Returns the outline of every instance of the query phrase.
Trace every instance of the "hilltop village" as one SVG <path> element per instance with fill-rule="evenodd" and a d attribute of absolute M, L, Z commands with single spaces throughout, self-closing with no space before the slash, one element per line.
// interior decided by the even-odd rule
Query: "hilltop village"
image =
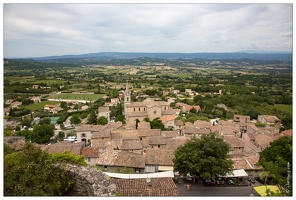
<path fill-rule="evenodd" d="M 47 145 L 40 145 L 42 149 L 46 150 L 50 153 L 69 151 L 78 155 L 83 155 L 87 164 L 97 166 L 105 172 L 123 172 L 127 170 L 131 173 L 139 174 L 174 171 L 173 163 L 174 151 L 192 137 L 200 138 L 204 134 L 214 133 L 230 145 L 230 149 L 229 154 L 234 162 L 233 170 L 239 170 L 243 169 L 250 177 L 258 178 L 260 172 L 262 172 L 262 168 L 255 165 L 259 159 L 259 153 L 267 147 L 273 141 L 284 135 L 292 136 L 292 130 L 287 130 L 280 133 L 281 121 L 275 116 L 263 115 L 259 115 L 257 120 L 250 121 L 250 116 L 242 115 L 234 115 L 233 120 L 212 119 L 208 121 L 198 120 L 193 123 L 189 122 L 183 123 L 183 121 L 177 118 L 181 112 L 188 113 L 193 107 L 199 112 L 200 106 L 191 106 L 184 103 L 177 103 L 175 109 L 170 107 L 170 103 L 175 100 L 171 99 L 167 102 L 147 98 L 141 102 L 131 102 L 131 94 L 128 84 L 126 84 L 126 90 L 119 96 L 124 99 L 124 114 L 126 117 L 126 125 L 119 121 L 115 122 L 110 119 L 110 111 L 108 105 L 113 105 L 119 103 L 119 101 L 107 102 L 104 107 L 99 107 L 97 111 L 97 117 L 104 116 L 108 119 L 108 124 L 104 125 L 94 125 L 88 124 L 84 121 L 75 127 L 76 135 L 70 139 Z M 152 129 L 149 122 L 143 121 L 147 117 L 150 119 L 159 118 L 169 131 L 163 131 L 160 129 Z M 43 108 L 54 112 L 61 107 L 53 106 L 49 108 L 47 106 Z M 266 125 L 263 127 L 256 127 L 255 122 L 259 122 Z M 177 171 L 173 176 L 178 176 Z"/>

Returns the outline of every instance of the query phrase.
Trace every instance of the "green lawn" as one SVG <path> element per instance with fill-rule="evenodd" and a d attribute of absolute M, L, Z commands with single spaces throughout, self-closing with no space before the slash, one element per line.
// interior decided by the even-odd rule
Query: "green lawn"
<path fill-rule="evenodd" d="M 59 104 L 61 102 L 49 101 L 43 101 L 41 102 L 36 104 L 32 104 L 24 107 L 31 110 L 31 111 L 35 111 L 38 110 L 43 109 L 46 104 L 55 105 L 55 104 Z"/>
<path fill-rule="evenodd" d="M 284 105 L 278 104 L 274 106 L 276 107 L 275 108 L 278 110 L 292 114 L 292 105 Z"/>
<path fill-rule="evenodd" d="M 104 94 L 79 94 L 65 93 L 61 93 L 59 94 L 53 95 L 49 98 L 58 99 L 64 99 L 81 100 L 89 100 L 94 101 L 104 96 Z"/>

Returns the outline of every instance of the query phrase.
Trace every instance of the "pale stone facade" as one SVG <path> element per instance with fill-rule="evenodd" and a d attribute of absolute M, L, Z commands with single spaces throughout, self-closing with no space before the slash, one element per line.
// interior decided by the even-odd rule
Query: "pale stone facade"
<path fill-rule="evenodd" d="M 160 118 L 165 115 L 167 110 L 171 109 L 169 103 L 164 101 L 153 101 L 155 100 L 149 98 L 144 100 L 143 102 L 131 102 L 131 97 L 129 89 L 127 83 L 125 93 L 124 109 L 124 112 L 126 120 L 127 123 L 131 122 L 129 123 L 135 122 L 136 119 L 142 121 L 147 117 L 151 120 L 152 120 L 159 117 Z"/>

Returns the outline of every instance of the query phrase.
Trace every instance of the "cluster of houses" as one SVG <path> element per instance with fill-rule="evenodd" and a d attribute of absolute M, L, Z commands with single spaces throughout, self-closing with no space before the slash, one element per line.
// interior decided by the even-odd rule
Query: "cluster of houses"
<path fill-rule="evenodd" d="M 174 121 L 179 124 L 180 130 L 166 131 L 162 131 L 159 129 L 151 129 L 150 123 L 143 121 L 139 122 L 136 128 L 136 122 L 123 125 L 121 122 L 111 122 L 106 125 L 93 125 L 83 124 L 77 127 L 76 132 L 77 142 L 73 143 L 66 141 L 42 147 L 52 153 L 57 152 L 70 151 L 79 155 L 83 155 L 87 163 L 91 165 L 96 165 L 106 172 L 124 171 L 127 167 L 133 173 L 143 174 L 161 172 L 174 171 L 173 165 L 174 151 L 189 139 L 194 136 L 198 138 L 213 131 L 218 136 L 231 146 L 229 154 L 234 162 L 234 170 L 244 169 L 249 176 L 258 177 L 262 170 L 261 166 L 255 166 L 259 159 L 259 153 L 267 147 L 273 141 L 284 135 L 291 135 L 292 131 L 287 131 L 280 133 L 276 126 L 278 119 L 274 116 L 267 116 L 263 115 L 257 118 L 266 121 L 267 126 L 263 128 L 259 128 L 249 121 L 249 116 L 242 116 L 236 115 L 233 120 L 229 121 L 219 120 L 214 126 L 211 122 L 203 121 L 197 121 L 193 123 L 188 122 L 184 124 L 177 120 Z M 91 145 L 85 147 L 86 142 Z M 274 121 L 269 121 L 269 119 L 274 119 Z"/>

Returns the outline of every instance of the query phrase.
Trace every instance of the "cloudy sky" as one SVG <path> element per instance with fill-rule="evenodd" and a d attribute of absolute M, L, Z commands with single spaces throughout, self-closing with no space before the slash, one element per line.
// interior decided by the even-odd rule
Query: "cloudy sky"
<path fill-rule="evenodd" d="M 235 52 L 244 50 L 285 51 L 292 51 L 292 30 L 293 22 L 292 11 L 293 7 L 292 3 L 235 4 L 231 3 L 217 4 L 173 4 L 138 4 L 126 3 L 120 4 L 116 3 L 110 4 L 80 4 L 76 3 L 68 4 L 38 4 L 30 3 L 22 4 L 16 3 L 12 4 L 6 3 L 3 6 L 3 54 L 5 58 L 26 57 L 38 57 L 56 55 L 81 54 L 99 52 L 179 52 L 183 53 L 206 52 Z"/>

